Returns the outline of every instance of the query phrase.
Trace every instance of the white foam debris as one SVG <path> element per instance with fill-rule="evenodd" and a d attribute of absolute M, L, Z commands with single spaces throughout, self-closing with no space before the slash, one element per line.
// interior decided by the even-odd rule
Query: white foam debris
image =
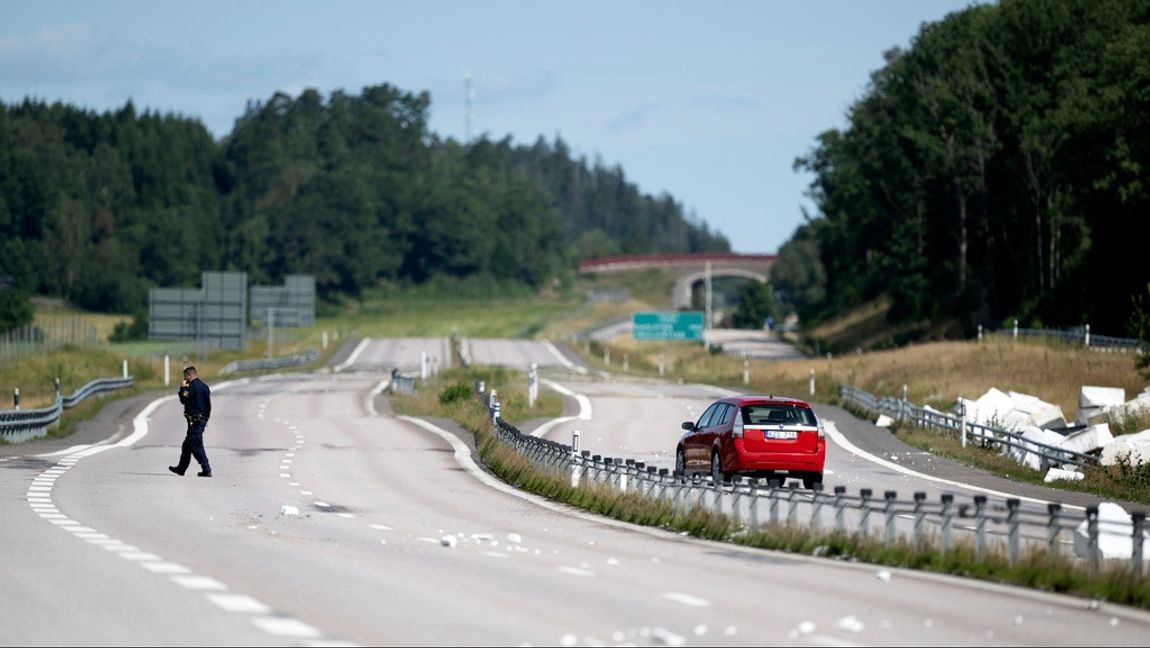
<path fill-rule="evenodd" d="M 801 621 L 797 627 L 798 632 L 801 634 L 811 634 L 816 630 L 817 626 L 814 622 L 810 621 Z"/>
<path fill-rule="evenodd" d="M 729 637 L 737 635 L 737 627 L 733 625 L 728 625 L 724 630 L 724 635 Z"/>
<path fill-rule="evenodd" d="M 281 513 L 286 516 L 294 516 L 299 515 L 299 511 L 298 507 L 290 505 L 285 505 L 281 507 Z"/>
<path fill-rule="evenodd" d="M 877 571 L 876 576 L 880 580 L 884 582 L 890 582 L 892 574 L 889 570 L 884 570 Z"/>
<path fill-rule="evenodd" d="M 519 543 L 523 541 L 519 533 L 508 533 L 507 540 L 512 543 Z"/>
<path fill-rule="evenodd" d="M 1097 529 L 1098 533 L 1096 552 L 1100 558 L 1111 558 L 1130 559 L 1132 555 L 1132 546 L 1133 526 L 1131 516 L 1120 505 L 1110 502 L 1103 502 L 1098 505 Z M 1090 556 L 1088 521 L 1084 519 L 1075 530 L 1073 538 L 1075 555 L 1086 558 Z M 1143 531 L 1143 543 L 1150 539 L 1150 531 Z"/>
<path fill-rule="evenodd" d="M 560 639 L 560 644 L 564 646 L 575 646 L 578 642 L 578 637 L 572 634 L 564 634 Z"/>
<path fill-rule="evenodd" d="M 1133 466 L 1138 466 L 1150 462 L 1150 429 L 1136 433 L 1116 436 L 1113 441 L 1102 448 L 1100 463 L 1106 466 L 1116 465 L 1122 462 L 1126 462 Z"/>
<path fill-rule="evenodd" d="M 475 542 L 481 542 L 490 541 L 494 538 L 493 534 L 489 533 L 474 533 L 470 536 Z"/>
<path fill-rule="evenodd" d="M 440 545 L 450 548 L 454 548 L 457 544 L 457 540 L 456 536 L 452 535 L 445 535 L 440 538 Z"/>
<path fill-rule="evenodd" d="M 693 633 L 697 636 L 702 636 L 706 635 L 708 631 L 708 627 L 704 624 L 697 624 L 693 629 Z"/>
<path fill-rule="evenodd" d="M 877 427 L 888 428 L 894 424 L 894 420 L 889 416 L 884 414 L 880 414 L 878 418 L 876 419 L 875 424 Z"/>
<path fill-rule="evenodd" d="M 662 627 L 657 627 L 651 631 L 650 637 L 656 644 L 675 647 L 686 645 L 686 638 Z"/>
<path fill-rule="evenodd" d="M 1084 475 L 1081 473 L 1076 471 L 1057 468 L 1050 468 L 1044 478 L 1044 483 L 1049 483 L 1058 480 L 1076 481 L 1084 479 Z"/>
<path fill-rule="evenodd" d="M 1108 422 L 1089 426 L 1084 429 L 1069 435 L 1060 444 L 1061 448 L 1081 453 L 1088 453 L 1102 448 L 1115 440 L 1112 434 Z"/>
<path fill-rule="evenodd" d="M 606 560 L 606 564 L 613 566 L 619 565 L 620 564 L 618 560 L 614 558 L 609 558 Z"/>

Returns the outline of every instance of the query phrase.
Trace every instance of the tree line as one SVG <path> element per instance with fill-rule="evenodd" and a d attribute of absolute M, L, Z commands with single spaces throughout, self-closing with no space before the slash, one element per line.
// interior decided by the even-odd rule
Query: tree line
<path fill-rule="evenodd" d="M 0 107 L 0 274 L 1 306 L 17 294 L 60 296 L 91 310 L 139 314 L 146 311 L 149 287 L 197 287 L 203 270 L 246 271 L 252 283 L 279 283 L 287 273 L 315 274 L 321 297 L 354 296 L 381 282 L 416 284 L 441 278 L 481 278 L 538 289 L 571 274 L 578 260 L 598 255 L 655 252 L 729 251 L 729 243 L 670 196 L 645 196 L 620 168 L 575 156 L 560 138 L 519 146 L 509 139 L 463 142 L 439 137 L 428 129 L 429 97 L 385 84 L 364 89 L 357 97 L 337 90 L 325 98 L 310 88 L 295 98 L 282 93 L 249 104 L 228 135 L 217 142 L 198 119 L 147 111 L 139 113 L 130 101 L 118 110 L 99 113 L 60 103 L 28 100 Z M 27 308 L 8 307 L 0 320 L 28 318 Z"/>
<path fill-rule="evenodd" d="M 817 208 L 782 248 L 773 278 L 783 300 L 809 322 L 883 296 L 890 298 L 892 321 L 958 320 L 969 333 L 979 324 L 996 328 L 1017 317 L 1024 326 L 1070 326 L 1090 323 L 1094 331 L 1120 335 L 1128 331 L 1137 298 L 1146 295 L 1150 266 L 1143 262 L 1150 226 L 1150 7 L 1147 0 L 1002 0 L 996 4 L 973 6 L 922 27 L 907 50 L 890 50 L 859 100 L 848 109 L 846 128 L 827 130 L 794 166 L 814 175 L 809 194 Z"/>

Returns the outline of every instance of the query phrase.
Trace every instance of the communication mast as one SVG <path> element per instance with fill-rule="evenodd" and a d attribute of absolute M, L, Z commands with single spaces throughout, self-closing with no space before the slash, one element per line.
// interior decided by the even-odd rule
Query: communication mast
<path fill-rule="evenodd" d="M 470 142 L 471 138 L 471 104 L 473 97 L 473 92 L 471 86 L 471 76 L 468 70 L 464 75 L 464 99 L 465 103 L 464 126 L 464 143 Z"/>

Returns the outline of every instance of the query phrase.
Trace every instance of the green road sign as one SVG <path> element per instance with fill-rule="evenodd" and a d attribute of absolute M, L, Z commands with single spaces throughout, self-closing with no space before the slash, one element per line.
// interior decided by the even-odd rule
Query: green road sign
<path fill-rule="evenodd" d="M 632 331 L 634 340 L 681 340 L 702 341 L 704 336 L 704 313 L 700 311 L 669 311 L 665 312 L 637 312 L 633 314 Z"/>

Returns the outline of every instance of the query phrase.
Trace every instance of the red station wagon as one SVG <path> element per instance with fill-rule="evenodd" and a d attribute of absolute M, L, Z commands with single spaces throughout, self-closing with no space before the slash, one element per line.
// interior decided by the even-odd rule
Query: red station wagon
<path fill-rule="evenodd" d="M 825 429 L 807 402 L 793 398 L 743 395 L 720 399 L 707 408 L 697 422 L 685 421 L 676 451 L 676 469 L 685 474 L 710 472 L 714 479 L 727 481 L 735 474 L 786 481 L 790 477 L 802 478 L 804 488 L 812 488 L 823 479 L 826 450 Z"/>

